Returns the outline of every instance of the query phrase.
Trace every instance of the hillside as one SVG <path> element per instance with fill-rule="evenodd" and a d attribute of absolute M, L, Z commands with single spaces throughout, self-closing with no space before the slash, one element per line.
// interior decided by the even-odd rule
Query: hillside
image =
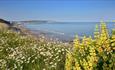
<path fill-rule="evenodd" d="M 5 20 L 1 19 L 0 20 L 0 30 L 5 30 L 9 28 L 11 24 L 11 23 Z"/>

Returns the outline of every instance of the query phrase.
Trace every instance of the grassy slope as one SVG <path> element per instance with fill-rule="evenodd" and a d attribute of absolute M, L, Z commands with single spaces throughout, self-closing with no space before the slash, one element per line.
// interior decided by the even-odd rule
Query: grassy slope
<path fill-rule="evenodd" d="M 0 30 L 5 30 L 9 28 L 9 26 L 7 24 L 3 23 L 0 22 Z"/>

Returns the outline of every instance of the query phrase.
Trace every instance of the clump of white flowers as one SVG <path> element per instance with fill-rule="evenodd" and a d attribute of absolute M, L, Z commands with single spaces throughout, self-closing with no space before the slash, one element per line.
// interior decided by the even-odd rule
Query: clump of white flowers
<path fill-rule="evenodd" d="M 17 33 L 10 31 L 3 31 L 1 32 L 0 33 L 0 70 L 64 70 L 65 58 L 66 48 L 68 48 L 66 44 L 61 42 L 55 41 L 50 41 L 50 42 L 46 40 L 45 39 L 43 36 L 41 38 L 37 39 L 33 38 L 35 37 L 29 36 L 25 36 L 21 35 L 18 33 Z"/>

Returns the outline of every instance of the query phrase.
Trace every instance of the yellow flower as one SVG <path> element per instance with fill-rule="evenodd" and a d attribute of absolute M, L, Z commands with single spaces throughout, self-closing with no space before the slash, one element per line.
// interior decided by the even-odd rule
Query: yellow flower
<path fill-rule="evenodd" d="M 112 69 L 113 63 L 114 62 L 112 62 L 108 64 L 107 63 L 106 65 L 106 61 L 111 61 L 109 60 L 113 61 L 114 58 L 112 57 L 114 57 L 113 52 L 115 49 L 115 34 L 109 35 L 108 30 L 105 23 L 103 22 L 101 22 L 100 30 L 98 30 L 98 26 L 97 25 L 96 30 L 94 34 L 95 34 L 94 37 L 94 39 L 91 38 L 91 36 L 89 37 L 84 36 L 82 40 L 79 40 L 78 36 L 76 36 L 76 38 L 74 40 L 74 46 L 73 44 L 74 48 L 73 46 L 74 50 L 71 52 L 76 55 L 73 56 L 73 58 L 71 53 L 68 58 L 69 58 L 68 60 L 66 57 L 68 64 L 66 66 L 66 70 L 82 70 L 80 69 L 87 70 L 93 70 L 93 69 L 97 70 L 98 67 L 105 69 Z M 104 63 L 105 63 L 105 64 L 101 65 L 97 63 L 100 63 L 100 61 Z M 72 58 L 69 57 L 71 56 Z M 108 57 L 109 56 L 111 57 Z"/>
<path fill-rule="evenodd" d="M 77 61 L 75 61 L 75 65 L 73 69 L 74 70 L 81 70 L 81 69 Z"/>
<path fill-rule="evenodd" d="M 66 56 L 66 60 L 65 67 L 66 70 L 71 70 L 72 68 L 72 64 L 73 60 L 72 56 L 70 52 L 68 52 Z"/>
<path fill-rule="evenodd" d="M 78 49 L 80 45 L 79 37 L 77 36 L 76 35 L 74 42 L 74 49 Z"/>

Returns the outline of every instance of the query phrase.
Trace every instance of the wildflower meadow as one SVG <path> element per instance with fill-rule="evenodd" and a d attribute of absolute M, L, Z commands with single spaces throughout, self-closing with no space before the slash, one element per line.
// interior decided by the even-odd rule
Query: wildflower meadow
<path fill-rule="evenodd" d="M 89 36 L 90 37 L 85 36 L 81 39 L 79 39 L 79 36 L 76 36 L 72 44 L 59 41 L 49 41 L 44 38 L 44 36 L 42 36 L 38 39 L 32 36 L 27 36 L 19 34 L 21 33 L 14 32 L 10 30 L 0 31 L 0 70 L 115 70 L 115 29 L 112 29 L 110 34 L 109 35 L 108 30 L 106 24 L 103 22 L 101 22 L 100 26 L 98 25 L 97 24 L 95 29 L 94 36 L 95 37 Z"/>
<path fill-rule="evenodd" d="M 65 56 L 65 52 L 68 45 L 64 43 L 56 41 L 55 42 L 53 41 L 54 42 L 49 42 L 44 39 L 44 37 L 41 37 L 39 40 L 31 36 L 25 36 L 21 35 L 18 33 L 17 33 L 10 31 L 1 31 L 0 34 L 0 70 L 64 70 Z"/>

